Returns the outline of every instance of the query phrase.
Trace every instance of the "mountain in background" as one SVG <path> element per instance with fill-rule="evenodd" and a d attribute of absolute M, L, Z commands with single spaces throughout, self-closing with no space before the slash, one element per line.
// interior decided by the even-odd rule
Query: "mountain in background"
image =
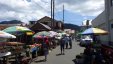
<path fill-rule="evenodd" d="M 64 25 L 64 29 L 71 29 L 76 30 L 80 30 L 80 26 L 72 24 L 66 23 Z"/>
<path fill-rule="evenodd" d="M 66 23 L 64 25 L 64 29 L 71 29 L 76 30 L 80 30 L 80 26 L 72 24 Z M 10 21 L 1 21 L 0 24 L 21 24 L 24 23 L 18 20 L 12 20 Z"/>
<path fill-rule="evenodd" d="M 18 20 L 12 20 L 10 21 L 1 21 L 0 24 L 19 24 L 24 23 Z"/>

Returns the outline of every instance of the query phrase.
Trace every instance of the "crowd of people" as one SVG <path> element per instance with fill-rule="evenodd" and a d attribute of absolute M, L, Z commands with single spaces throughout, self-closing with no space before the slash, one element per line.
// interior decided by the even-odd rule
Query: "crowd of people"
<path fill-rule="evenodd" d="M 70 36 L 63 35 L 61 39 L 59 40 L 58 41 L 60 46 L 61 54 L 64 55 L 65 53 L 65 49 L 72 49 L 72 37 Z M 42 45 L 42 49 L 45 57 L 45 62 L 47 60 L 47 56 L 49 52 L 50 49 L 51 51 L 51 43 L 53 46 L 52 45 L 53 49 L 56 45 L 55 41 L 54 43 L 55 39 L 53 42 L 53 40 L 49 41 L 46 37 L 46 39 L 43 39 Z"/>
<path fill-rule="evenodd" d="M 63 35 L 63 37 L 61 38 L 61 40 L 60 40 L 60 50 L 61 50 L 61 54 L 66 54 L 64 53 L 65 52 L 65 49 L 67 49 L 70 48 L 71 49 L 72 48 L 72 39 L 71 36 L 66 36 L 66 35 Z M 70 45 L 68 46 L 68 45 Z M 71 46 L 69 47 L 69 46 Z"/>

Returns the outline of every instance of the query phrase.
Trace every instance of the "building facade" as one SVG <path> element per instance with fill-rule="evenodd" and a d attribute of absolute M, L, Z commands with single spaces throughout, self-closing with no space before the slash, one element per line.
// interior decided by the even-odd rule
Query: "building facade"
<path fill-rule="evenodd" d="M 103 35 L 99 36 L 102 43 L 109 42 L 113 42 L 113 0 L 104 0 L 105 2 L 105 10 L 93 20 L 92 21 L 93 27 L 97 27 L 108 31 L 108 35 Z"/>
<path fill-rule="evenodd" d="M 31 27 L 36 24 L 38 23 L 36 22 L 42 23 L 50 27 L 51 28 L 53 29 L 51 30 L 61 30 L 65 27 L 63 27 L 63 22 L 61 21 L 56 20 L 52 21 L 54 20 L 47 16 L 44 17 L 36 21 L 31 21 L 30 24 L 31 26 L 29 27 Z"/>

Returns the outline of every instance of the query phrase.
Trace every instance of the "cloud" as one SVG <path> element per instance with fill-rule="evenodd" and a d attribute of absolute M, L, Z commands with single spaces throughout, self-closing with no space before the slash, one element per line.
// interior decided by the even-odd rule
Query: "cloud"
<path fill-rule="evenodd" d="M 79 13 L 84 16 L 96 16 L 101 13 L 104 9 L 104 0 L 70 0 L 72 1 L 68 0 L 58 0 L 60 1 L 57 0 L 57 3 L 58 7 L 55 7 L 60 11 L 59 9 L 63 7 L 62 6 L 64 3 L 65 7 L 66 10 L 74 12 Z"/>
<path fill-rule="evenodd" d="M 20 20 L 24 22 L 28 23 L 28 21 L 33 20 L 37 20 L 42 17 L 46 15 L 48 15 L 48 11 L 46 10 L 44 9 L 46 9 L 48 5 L 46 6 L 45 4 L 45 7 L 41 7 L 44 6 L 44 2 L 43 2 L 40 0 L 17 0 L 19 1 L 15 0 L 0 0 L 0 15 L 1 13 L 0 18 L 1 22 L 3 20 L 14 20 L 15 19 Z"/>
<path fill-rule="evenodd" d="M 1 22 L 3 20 L 13 20 L 15 19 L 20 20 L 24 22 L 27 22 L 28 24 L 28 21 L 33 20 L 37 20 L 41 18 L 42 17 L 47 15 L 48 17 L 50 14 L 50 7 L 51 9 L 50 3 L 51 3 L 50 1 L 52 0 L 0 0 L 0 18 Z M 65 9 L 71 12 L 73 12 L 81 14 L 83 16 L 96 16 L 102 12 L 104 8 L 104 0 L 55 0 L 55 11 L 58 12 L 56 11 L 60 11 L 62 10 L 62 6 L 63 4 L 65 5 Z"/>

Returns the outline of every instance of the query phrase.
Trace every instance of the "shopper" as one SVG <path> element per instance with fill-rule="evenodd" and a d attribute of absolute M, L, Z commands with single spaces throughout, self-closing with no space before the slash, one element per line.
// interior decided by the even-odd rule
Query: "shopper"
<path fill-rule="evenodd" d="M 64 36 L 65 43 L 66 45 L 66 49 L 68 49 L 69 37 L 70 36 Z"/>
<path fill-rule="evenodd" d="M 60 41 L 60 46 L 61 54 L 64 54 L 65 50 L 64 46 L 65 48 L 65 38 L 63 36 Z"/>
<path fill-rule="evenodd" d="M 42 42 L 42 46 L 45 58 L 45 61 L 47 61 L 48 49 L 47 43 L 44 41 Z"/>
<path fill-rule="evenodd" d="M 69 41 L 70 49 L 72 49 L 72 39 L 70 35 L 69 37 Z"/>

